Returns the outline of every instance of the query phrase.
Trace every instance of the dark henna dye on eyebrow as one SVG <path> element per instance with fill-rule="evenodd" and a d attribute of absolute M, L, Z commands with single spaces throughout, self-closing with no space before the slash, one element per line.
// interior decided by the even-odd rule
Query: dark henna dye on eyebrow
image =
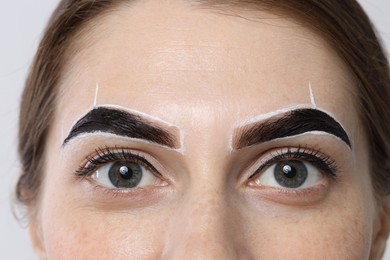
<path fill-rule="evenodd" d="M 326 113 L 316 109 L 297 109 L 286 113 L 281 116 L 277 116 L 263 121 L 245 126 L 237 130 L 236 138 L 233 143 L 233 149 L 241 149 L 246 147 L 280 138 L 290 137 L 313 131 L 319 131 L 331 134 L 339 138 L 347 144 L 351 148 L 352 148 L 350 140 L 342 126 L 332 117 Z"/>
<path fill-rule="evenodd" d="M 170 147 L 174 149 L 178 148 L 177 141 L 173 134 L 167 130 L 155 125 L 148 120 L 139 115 L 132 114 L 128 112 L 117 109 L 104 107 L 98 107 L 90 111 L 73 126 L 68 137 L 64 140 L 63 145 L 67 144 L 72 139 L 81 134 L 88 133 L 104 132 L 126 137 L 146 140 L 151 142 Z"/>

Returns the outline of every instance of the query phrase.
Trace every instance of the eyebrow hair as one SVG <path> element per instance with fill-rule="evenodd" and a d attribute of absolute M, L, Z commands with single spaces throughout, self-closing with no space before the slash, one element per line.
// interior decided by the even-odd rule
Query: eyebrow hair
<path fill-rule="evenodd" d="M 347 144 L 351 150 L 352 148 L 350 140 L 347 134 L 341 125 L 331 116 L 324 112 L 317 109 L 297 109 L 285 113 L 280 116 L 274 116 L 264 121 L 250 124 L 237 129 L 237 133 L 233 142 L 233 148 L 238 149 L 270 141 L 276 139 L 295 136 L 308 132 L 320 131 L 328 133 L 337 137 Z"/>
<path fill-rule="evenodd" d="M 103 132 L 131 138 L 141 139 L 145 140 L 175 149 L 178 148 L 178 142 L 174 135 L 166 129 L 156 125 L 140 115 L 125 111 L 113 108 L 101 107 L 97 107 L 88 112 L 84 117 L 77 121 L 64 141 L 63 145 L 67 144 L 72 139 L 81 134 Z"/>

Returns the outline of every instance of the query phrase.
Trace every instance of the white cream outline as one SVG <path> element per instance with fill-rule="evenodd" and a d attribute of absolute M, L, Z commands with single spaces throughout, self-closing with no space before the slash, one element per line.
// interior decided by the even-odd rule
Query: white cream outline
<path fill-rule="evenodd" d="M 312 105 L 298 105 L 280 109 L 264 114 L 259 115 L 242 121 L 234 128 L 233 133 L 229 136 L 228 147 L 229 151 L 237 151 L 233 147 L 233 136 L 235 130 L 252 124 L 264 121 L 275 116 L 282 115 L 288 112 L 294 111 L 298 109 L 305 109 L 309 108 L 313 109 Z M 297 135 L 280 138 L 275 139 L 271 141 L 284 140 L 290 138 L 297 137 L 309 134 L 318 135 L 328 135 L 332 136 L 341 141 L 347 146 L 349 150 L 353 150 L 345 142 L 338 137 L 329 133 L 321 131 L 310 131 Z M 324 110 L 325 109 L 313 108 L 327 114 L 332 117 L 335 121 L 339 123 L 348 136 L 350 136 L 343 125 L 329 112 Z"/>
<path fill-rule="evenodd" d="M 179 148 L 172 148 L 142 139 L 134 138 L 122 137 L 128 140 L 137 141 L 142 143 L 146 143 L 163 147 L 169 150 L 175 151 L 179 153 L 184 154 L 185 150 L 184 143 L 184 131 L 179 127 L 171 123 L 154 116 L 148 114 L 143 112 L 118 105 L 108 104 L 100 104 L 95 106 L 91 109 L 90 109 L 85 113 L 77 119 L 74 122 L 68 132 L 70 132 L 76 123 L 88 113 L 92 110 L 101 107 L 108 108 L 112 108 L 130 113 L 136 115 L 140 116 L 148 120 L 152 121 L 157 122 L 164 125 L 169 128 L 172 127 L 177 128 L 179 132 Z M 70 140 L 69 144 L 79 139 L 87 136 L 98 135 L 108 137 L 118 137 L 118 135 L 97 131 L 98 132 L 80 134 Z"/>
<path fill-rule="evenodd" d="M 99 83 L 96 83 L 95 94 L 94 100 L 93 107 L 96 107 L 97 106 L 97 102 L 99 90 Z"/>
<path fill-rule="evenodd" d="M 309 90 L 311 103 L 314 108 L 317 108 L 317 106 L 314 95 L 312 88 L 311 82 L 309 82 Z"/>
<path fill-rule="evenodd" d="M 233 127 L 232 133 L 229 138 L 227 147 L 229 152 L 236 151 L 233 147 L 233 135 L 236 129 L 259 122 L 263 121 L 267 119 L 299 109 L 316 109 L 327 114 L 340 124 L 344 131 L 350 136 L 343 125 L 336 118 L 331 112 L 318 108 L 316 102 L 311 82 L 309 80 L 309 90 L 310 104 L 304 104 L 294 105 L 279 109 L 242 120 Z M 174 127 L 178 129 L 179 133 L 179 137 L 180 147 L 175 149 L 144 140 L 135 138 L 131 138 L 123 137 L 129 140 L 138 141 L 142 143 L 146 143 L 166 148 L 166 149 L 175 151 L 182 154 L 186 151 L 184 144 L 185 138 L 185 134 L 184 129 L 162 119 L 137 110 L 113 104 L 97 104 L 98 95 L 100 86 L 97 81 L 95 89 L 95 94 L 93 108 L 88 110 L 85 114 L 73 122 L 72 127 L 84 116 L 93 109 L 103 107 L 112 108 L 128 112 L 132 114 L 139 115 L 149 120 L 164 124 L 168 127 Z M 323 131 L 310 131 L 297 135 L 274 139 L 273 141 L 289 139 L 305 135 L 325 135 L 332 136 L 339 140 L 343 141 L 338 137 Z M 75 140 L 85 136 L 96 135 L 111 137 L 118 136 L 116 135 L 104 132 L 96 132 L 92 133 L 87 133 L 79 135 L 74 138 Z M 62 139 L 64 139 L 64 130 L 62 125 Z M 346 144 L 350 150 L 352 149 Z"/>
<path fill-rule="evenodd" d="M 294 105 L 287 107 L 275 110 L 270 112 L 245 119 L 241 121 L 234 127 L 230 136 L 228 140 L 228 151 L 232 152 L 237 150 L 233 148 L 233 136 L 235 131 L 240 128 L 260 122 L 264 121 L 267 119 L 293 111 L 300 109 L 315 109 L 320 111 L 328 115 L 333 118 L 337 122 L 338 122 L 343 129 L 347 134 L 349 138 L 351 136 L 346 129 L 339 120 L 337 120 L 335 116 L 330 112 L 323 109 L 317 107 L 317 106 L 312 88 L 311 82 L 309 82 L 309 92 L 311 104 L 306 104 Z M 304 133 L 297 135 L 280 138 L 274 139 L 269 142 L 284 140 L 293 138 L 305 135 L 327 135 L 332 136 L 341 141 L 347 146 L 350 151 L 353 149 L 349 146 L 342 140 L 338 137 L 329 133 L 321 131 L 309 131 Z M 351 146 L 353 145 L 351 142 Z"/>

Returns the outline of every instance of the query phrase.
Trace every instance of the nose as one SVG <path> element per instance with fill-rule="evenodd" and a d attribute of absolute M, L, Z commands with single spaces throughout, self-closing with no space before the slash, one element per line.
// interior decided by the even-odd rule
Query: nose
<path fill-rule="evenodd" d="M 184 206 L 178 206 L 177 210 L 173 213 L 167 232 L 162 259 L 252 259 L 245 247 L 241 242 L 244 238 L 239 222 L 240 218 L 234 207 L 229 202 L 225 193 L 210 189 L 208 191 L 200 192 L 191 192 L 190 197 L 183 200 Z"/>

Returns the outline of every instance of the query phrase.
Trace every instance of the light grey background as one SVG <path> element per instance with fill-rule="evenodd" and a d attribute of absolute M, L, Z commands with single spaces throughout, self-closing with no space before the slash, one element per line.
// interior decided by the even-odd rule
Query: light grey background
<path fill-rule="evenodd" d="M 0 0 L 0 50 L 0 115 L 2 122 L 0 129 L 0 163 L 1 167 L 0 174 L 0 259 L 37 259 L 31 249 L 27 230 L 22 228 L 15 220 L 11 212 L 12 190 L 17 177 L 19 164 L 16 158 L 16 148 L 17 120 L 19 100 L 25 78 L 45 25 L 58 0 L 42 0 L 38 1 L 24 0 L 16 0 L 10 1 Z M 359 0 L 372 18 L 383 38 L 388 50 L 390 50 L 390 0 Z M 390 260 L 390 242 L 384 260 Z"/>

